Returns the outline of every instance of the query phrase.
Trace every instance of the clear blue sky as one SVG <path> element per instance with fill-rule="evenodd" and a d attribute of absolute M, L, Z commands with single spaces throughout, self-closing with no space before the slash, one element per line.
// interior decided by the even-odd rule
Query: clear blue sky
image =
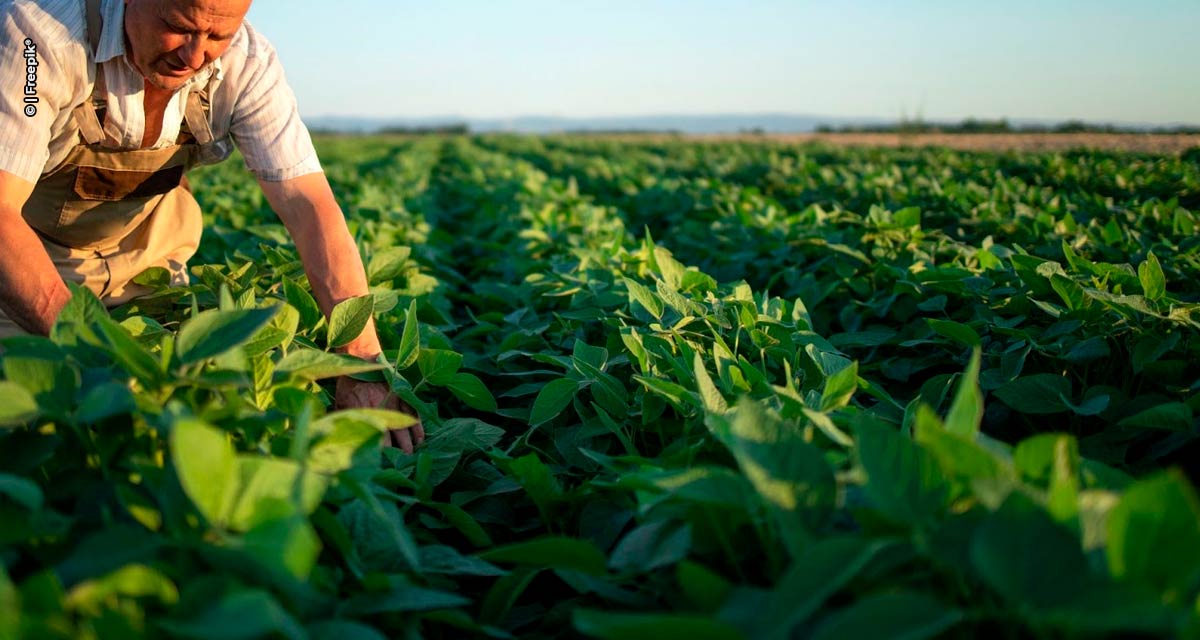
<path fill-rule="evenodd" d="M 393 0 L 336 0 L 332 2 L 255 1 L 248 19 L 276 45 L 304 115 L 512 117 L 519 115 L 576 116 L 777 112 L 839 116 L 923 117 L 955 120 L 966 116 L 1200 123 L 1200 0 L 1000 0 L 847 1 L 773 0 L 607 0 L 409 2 Z"/>

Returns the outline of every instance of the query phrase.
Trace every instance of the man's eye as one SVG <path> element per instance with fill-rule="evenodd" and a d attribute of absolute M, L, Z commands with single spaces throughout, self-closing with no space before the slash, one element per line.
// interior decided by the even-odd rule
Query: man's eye
<path fill-rule="evenodd" d="M 181 25 L 165 21 L 163 23 L 169 31 L 179 34 L 186 34 L 190 32 L 190 29 Z"/>

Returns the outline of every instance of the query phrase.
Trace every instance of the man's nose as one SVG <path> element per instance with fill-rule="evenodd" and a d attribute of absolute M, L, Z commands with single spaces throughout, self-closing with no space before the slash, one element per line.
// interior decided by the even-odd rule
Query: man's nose
<path fill-rule="evenodd" d="M 202 35 L 193 35 L 186 44 L 181 47 L 180 54 L 181 62 L 193 70 L 197 70 L 202 67 L 205 62 L 205 37 Z"/>

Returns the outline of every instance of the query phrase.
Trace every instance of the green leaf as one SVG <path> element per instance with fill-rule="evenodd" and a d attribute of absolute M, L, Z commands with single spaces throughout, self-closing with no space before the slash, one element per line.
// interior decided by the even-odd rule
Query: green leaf
<path fill-rule="evenodd" d="M 295 460 L 280 458 L 271 458 L 254 455 L 243 455 L 238 458 L 238 470 L 240 481 L 240 490 L 237 498 L 229 513 L 229 526 L 236 530 L 246 530 L 256 525 L 264 514 L 264 504 L 274 501 L 292 504 L 304 515 L 312 513 L 320 503 L 327 483 L 326 477 L 303 468 Z"/>
<path fill-rule="evenodd" d="M 170 436 L 171 456 L 178 477 L 185 492 L 205 518 L 214 525 L 223 526 L 238 494 L 240 483 L 237 455 L 225 432 L 195 419 L 188 418 L 176 422 L 172 427 Z"/>
<path fill-rule="evenodd" d="M 1071 397 L 1071 384 L 1068 378 L 1053 374 L 1037 374 L 1021 377 L 996 389 L 993 394 L 1010 407 L 1023 413 L 1035 415 L 1061 413 L 1071 409 L 1062 399 Z"/>
<path fill-rule="evenodd" d="M 322 313 L 317 303 L 310 293 L 295 282 L 288 278 L 283 278 L 283 285 L 285 296 L 289 304 L 299 312 L 302 328 L 311 329 L 317 326 L 323 318 Z"/>
<path fill-rule="evenodd" d="M 124 328 L 106 316 L 95 318 L 93 326 L 97 331 L 97 337 L 103 346 L 123 368 L 144 384 L 156 389 L 162 382 L 164 378 L 158 361 L 130 335 Z"/>
<path fill-rule="evenodd" d="M 175 584 L 158 570 L 142 564 L 128 564 L 101 577 L 78 584 L 67 594 L 66 603 L 69 608 L 86 612 L 90 615 L 98 616 L 108 602 L 115 601 L 118 597 L 133 598 L 153 598 L 163 605 L 172 606 L 178 601 L 179 595 Z"/>
<path fill-rule="evenodd" d="M 664 310 L 664 305 L 662 301 L 659 297 L 644 286 L 628 278 L 623 278 L 624 282 L 632 300 L 639 304 L 655 318 L 661 320 Z"/>
<path fill-rule="evenodd" d="M 727 402 L 715 385 L 705 367 L 702 355 L 698 352 L 694 356 L 693 369 L 697 384 L 698 390 L 706 411 L 712 413 L 723 414 L 729 411 Z"/>
<path fill-rule="evenodd" d="M 1149 252 L 1145 261 L 1138 266 L 1138 277 L 1144 293 L 1145 298 L 1151 301 L 1158 301 L 1164 297 L 1166 280 L 1161 264 L 1153 252 Z"/>
<path fill-rule="evenodd" d="M 969 326 L 965 324 L 953 321 L 933 319 L 926 319 L 927 323 L 932 330 L 941 335 L 947 337 L 968 347 L 979 347 L 981 343 L 981 339 L 977 332 Z"/>
<path fill-rule="evenodd" d="M 691 640 L 743 640 L 744 636 L 739 630 L 728 623 L 705 616 L 681 614 L 622 613 L 585 609 L 576 609 L 573 614 L 574 629 L 587 636 L 607 640 L 663 640 L 667 638 L 687 638 Z"/>
<path fill-rule="evenodd" d="M 9 381 L 0 381 L 0 426 L 19 426 L 38 416 L 38 406 L 34 398 L 24 387 Z"/>
<path fill-rule="evenodd" d="M 343 416 L 343 412 L 336 412 L 313 424 L 312 431 L 324 434 L 312 446 L 307 455 L 309 468 L 316 472 L 331 475 L 355 466 L 356 461 L 365 467 L 377 458 L 383 431 L 377 424 L 371 421 L 357 419 L 353 416 Z"/>
<path fill-rule="evenodd" d="M 395 572 L 414 570 L 419 567 L 420 560 L 416 545 L 395 503 L 360 498 L 341 508 L 337 515 L 337 520 L 342 523 L 350 534 L 355 548 L 365 565 L 375 570 Z"/>
<path fill-rule="evenodd" d="M 358 337 L 371 319 L 374 311 L 374 297 L 370 294 L 348 299 L 341 302 L 335 306 L 330 315 L 328 335 L 328 344 L 331 349 L 346 345 Z"/>
<path fill-rule="evenodd" d="M 305 580 L 309 578 L 321 549 L 321 545 L 316 533 L 306 518 L 295 515 L 263 520 L 261 514 L 254 514 L 259 521 L 242 536 L 243 548 L 268 565 L 282 569 L 299 580 Z"/>
<path fill-rule="evenodd" d="M 691 548 L 691 527 L 686 523 L 658 521 L 642 525 L 630 531 L 617 545 L 613 550 L 609 560 L 609 566 L 616 571 L 627 572 L 648 572 L 661 567 L 675 564 L 686 558 Z"/>
<path fill-rule="evenodd" d="M 720 421 L 715 423 L 722 440 L 730 449 L 742 470 L 764 501 L 785 512 L 800 512 L 814 526 L 823 522 L 836 501 L 837 485 L 832 470 L 817 447 L 804 441 L 800 431 L 763 407 L 760 403 L 745 397 L 738 404 L 730 422 Z"/>
<path fill-rule="evenodd" d="M 867 477 L 866 493 L 877 510 L 891 520 L 915 526 L 929 525 L 944 514 L 948 494 L 943 471 L 932 454 L 891 428 L 865 422 L 859 429 L 857 451 L 860 463 Z"/>
<path fill-rule="evenodd" d="M 964 619 L 963 612 L 947 605 L 927 594 L 904 591 L 867 596 L 827 617 L 811 637 L 815 640 L 860 640 L 864 638 L 916 640 L 939 637 Z"/>
<path fill-rule="evenodd" d="M 549 421 L 558 415 L 569 406 L 579 389 L 579 382 L 568 378 L 561 378 L 549 382 L 538 394 L 533 403 L 529 421 L 530 426 L 536 427 Z"/>
<path fill-rule="evenodd" d="M 176 337 L 174 358 L 181 366 L 201 361 L 218 355 L 245 343 L 266 324 L 278 311 L 277 307 L 261 309 L 250 309 L 230 311 L 207 310 L 183 323 Z"/>
<path fill-rule="evenodd" d="M 1126 491 L 1108 517 L 1107 554 L 1109 570 L 1117 578 L 1149 587 L 1172 602 L 1184 604 L 1183 599 L 1192 592 L 1200 569 L 1200 503 L 1193 488 L 1179 471 L 1173 471 L 1157 474 L 1136 483 Z"/>
<path fill-rule="evenodd" d="M 404 246 L 396 246 L 383 248 L 374 252 L 367 265 L 366 271 L 370 284 L 374 285 L 392 281 L 402 275 L 411 254 L 411 248 Z"/>
<path fill-rule="evenodd" d="M 243 345 L 242 350 L 247 357 L 255 357 L 282 345 L 286 349 L 293 339 L 299 326 L 300 318 L 299 312 L 289 304 L 283 304 L 278 307 L 278 311 L 274 317 L 247 342 Z"/>
<path fill-rule="evenodd" d="M 67 286 L 72 295 L 65 306 L 60 312 L 50 333 L 50 337 L 58 344 L 74 345 L 78 343 L 82 333 L 90 336 L 91 332 L 88 327 L 98 319 L 109 317 L 107 309 L 89 288 L 69 280 Z"/>
<path fill-rule="evenodd" d="M 40 510 L 44 502 L 44 496 L 39 486 L 35 483 L 25 478 L 5 473 L 0 473 L 0 497 L 7 497 L 14 502 L 22 506 L 30 512 L 36 512 Z"/>
<path fill-rule="evenodd" d="M 1048 514 L 1021 495 L 1013 493 L 999 510 L 992 514 L 977 528 L 970 545 L 971 563 L 990 586 L 1011 602 L 1047 608 L 1063 605 L 1077 598 L 1088 578 L 1089 569 L 1077 535 L 1056 523 Z"/>
<path fill-rule="evenodd" d="M 820 411 L 825 412 L 844 407 L 848 404 L 857 387 L 858 375 L 858 362 L 852 362 L 847 366 L 841 368 L 826 378 L 822 394 Z"/>
<path fill-rule="evenodd" d="M 460 369 L 463 361 L 463 355 L 450 350 L 430 349 L 421 349 L 417 361 L 418 366 L 422 376 L 432 384 L 440 386 L 446 385 Z"/>
<path fill-rule="evenodd" d="M 384 369 L 385 365 L 365 361 L 358 358 L 311 349 L 301 348 L 292 351 L 276 365 L 276 375 L 284 377 L 290 376 L 306 380 L 315 380 Z"/>
<path fill-rule="evenodd" d="M 1071 435 L 1047 433 L 1034 436 L 1019 443 L 1013 452 L 1013 464 L 1017 471 L 1030 481 L 1047 488 L 1048 493 L 1048 510 L 1059 523 L 1070 524 L 1078 517 L 1081 461 L 1076 440 Z"/>
<path fill-rule="evenodd" d="M 1117 425 L 1121 427 L 1159 429 L 1189 433 L 1193 431 L 1194 416 L 1191 407 L 1181 402 L 1169 402 L 1155 406 L 1123 419 Z"/>
<path fill-rule="evenodd" d="M 981 364 L 981 354 L 979 348 L 975 348 L 973 352 L 966 371 L 960 379 L 957 391 L 946 419 L 946 427 L 950 432 L 965 436 L 972 437 L 978 433 L 984 412 L 982 396 L 978 381 Z"/>
<path fill-rule="evenodd" d="M 307 635 L 297 621 L 267 592 L 259 590 L 244 590 L 222 596 L 214 603 L 194 617 L 184 620 L 161 620 L 157 623 L 175 636 L 205 640 L 211 638 L 222 638 L 230 640 L 251 640 L 278 633 L 289 640 L 304 640 Z"/>
<path fill-rule="evenodd" d="M 980 444 L 978 434 L 964 435 L 948 431 L 927 404 L 919 403 L 913 425 L 913 439 L 935 457 L 948 478 L 954 479 L 971 490 L 982 503 L 990 508 L 997 508 L 1017 485 L 1015 475 L 1005 459 L 995 451 Z"/>
<path fill-rule="evenodd" d="M 365 616 L 378 614 L 433 610 L 460 607 L 471 604 L 471 600 L 457 594 L 415 586 L 399 579 L 393 579 L 391 589 L 378 593 L 369 593 L 353 596 L 343 602 L 339 608 L 339 614 L 346 616 Z"/>
<path fill-rule="evenodd" d="M 603 553 L 590 542 L 573 538 L 554 536 L 549 536 L 493 548 L 477 555 L 482 559 L 491 563 L 524 565 L 543 568 L 569 569 L 596 576 L 605 575 L 606 559 Z"/>
<path fill-rule="evenodd" d="M 676 566 L 676 579 L 678 586 L 690 602 L 705 611 L 715 612 L 727 598 L 733 586 L 728 580 L 702 565 L 688 560 L 683 560 Z"/>
<path fill-rule="evenodd" d="M 792 636 L 792 630 L 819 610 L 823 604 L 862 571 L 879 552 L 886 548 L 886 543 L 877 541 L 869 543 L 859 538 L 846 536 L 829 538 L 816 542 L 796 558 L 792 566 L 782 577 L 771 594 L 766 615 L 771 632 L 770 637 L 786 638 Z"/>
<path fill-rule="evenodd" d="M 75 419 L 79 422 L 85 424 L 92 424 L 113 416 L 133 413 L 136 409 L 136 401 L 133 394 L 127 385 L 114 382 L 107 382 L 99 385 L 89 390 L 80 403 L 76 412 Z M 4 404 L 0 399 L 0 407 Z"/>
<path fill-rule="evenodd" d="M 338 619 L 336 620 L 327 620 L 312 624 L 307 627 L 311 640 L 387 640 L 386 636 L 373 628 L 359 622 Z"/>
<path fill-rule="evenodd" d="M 420 348 L 419 339 L 419 326 L 416 314 L 417 304 L 415 298 L 410 304 L 407 310 L 395 364 L 396 368 L 401 371 L 413 365 L 417 360 Z"/>

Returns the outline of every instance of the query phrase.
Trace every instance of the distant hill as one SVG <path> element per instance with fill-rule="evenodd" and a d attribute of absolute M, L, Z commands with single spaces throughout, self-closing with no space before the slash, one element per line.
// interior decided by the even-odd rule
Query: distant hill
<path fill-rule="evenodd" d="M 554 133 L 560 132 L 647 131 L 696 134 L 736 133 L 753 131 L 767 133 L 807 133 L 822 130 L 889 130 L 912 127 L 889 118 L 841 117 L 771 113 L 757 114 L 655 115 L 576 118 L 548 116 L 526 116 L 510 118 L 464 118 L 452 116 L 419 118 L 394 118 L 339 116 L 320 116 L 305 118 L 307 125 L 314 130 L 353 133 L 373 133 L 389 129 L 397 130 L 428 129 L 464 125 L 474 132 Z M 1061 120 L 1022 118 L 997 121 L 1015 129 L 1053 130 L 1065 124 Z M 1128 131 L 1174 128 L 1183 128 L 1188 125 L 1155 125 L 1125 122 L 1107 123 L 1085 123 L 1070 121 L 1092 127 Z M 938 127 L 940 123 L 932 121 L 918 125 Z M 960 123 L 943 123 L 952 128 Z M 976 122 L 970 118 L 962 122 Z"/>
<path fill-rule="evenodd" d="M 427 128 L 466 123 L 472 132 L 492 132 L 547 133 L 574 131 L 673 131 L 696 134 L 713 133 L 733 133 L 756 130 L 772 133 L 797 133 L 812 132 L 820 125 L 845 126 L 859 126 L 882 125 L 888 121 L 882 118 L 843 118 L 781 114 L 714 114 L 710 115 L 662 115 L 572 118 L 548 116 L 531 116 L 485 119 L 446 117 L 414 118 L 397 118 L 322 116 L 304 118 L 309 127 L 324 130 L 368 133 L 390 128 Z"/>

